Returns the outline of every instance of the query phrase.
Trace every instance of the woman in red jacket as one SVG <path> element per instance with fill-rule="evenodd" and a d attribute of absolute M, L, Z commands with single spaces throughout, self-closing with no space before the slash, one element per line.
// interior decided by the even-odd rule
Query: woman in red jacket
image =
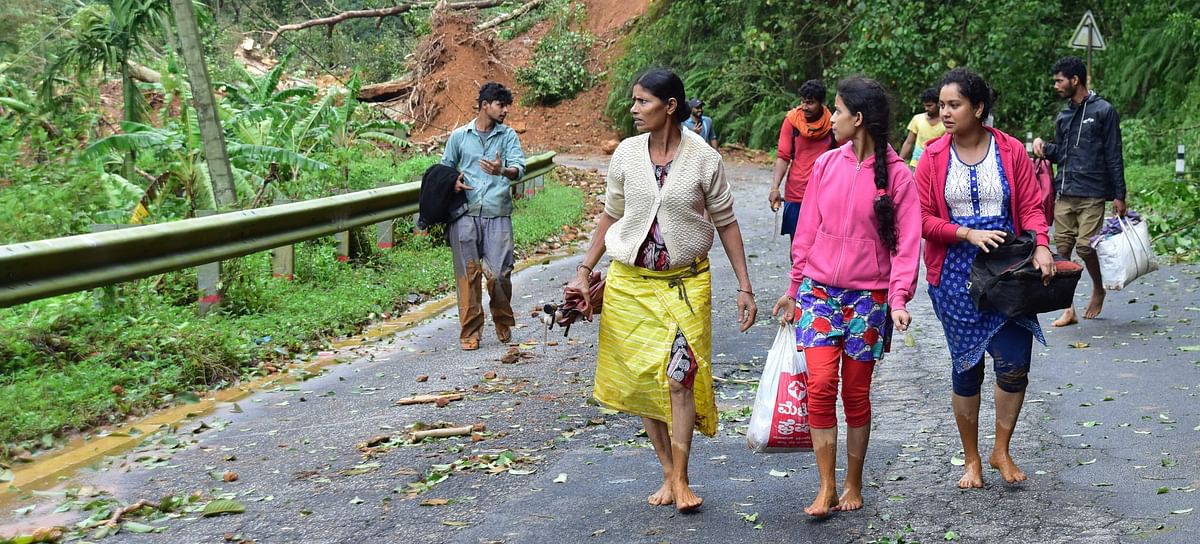
<path fill-rule="evenodd" d="M 949 71 L 941 82 L 939 99 L 946 135 L 929 143 L 916 169 L 916 182 L 920 193 L 923 236 L 926 240 L 925 259 L 929 291 L 936 315 L 943 325 L 952 360 L 953 408 L 966 459 L 964 473 L 958 483 L 960 488 L 982 488 L 982 463 L 978 447 L 978 421 L 984 352 L 991 354 L 996 375 L 995 400 L 996 421 L 995 444 L 989 462 L 1009 484 L 1027 479 L 1011 458 L 1008 447 L 1023 403 L 1034 337 L 1045 344 L 1036 316 L 1009 317 L 996 311 L 980 311 L 972 304 L 967 285 L 973 259 L 979 251 L 987 252 L 1001 244 L 1006 234 L 1033 230 L 1038 244 L 1033 260 L 1047 283 L 1054 273 L 1054 261 L 1049 249 L 1042 194 L 1022 142 L 996 129 L 983 126 L 995 98 L 983 77 L 963 67 Z"/>

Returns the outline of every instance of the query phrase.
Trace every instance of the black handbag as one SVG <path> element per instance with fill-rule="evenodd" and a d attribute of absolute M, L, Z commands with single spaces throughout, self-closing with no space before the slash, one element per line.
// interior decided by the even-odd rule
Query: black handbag
<path fill-rule="evenodd" d="M 1070 261 L 1056 259 L 1056 273 L 1048 286 L 1043 284 L 1041 273 L 1033 264 L 1033 257 L 1037 246 L 1034 232 L 1026 230 L 1018 237 L 1010 233 L 1002 244 L 987 253 L 980 251 L 973 261 L 968 286 L 970 296 L 979 310 L 994 310 L 1011 317 L 1028 316 L 1064 309 L 1071 306 L 1076 286 L 1082 274 L 1082 267 Z"/>

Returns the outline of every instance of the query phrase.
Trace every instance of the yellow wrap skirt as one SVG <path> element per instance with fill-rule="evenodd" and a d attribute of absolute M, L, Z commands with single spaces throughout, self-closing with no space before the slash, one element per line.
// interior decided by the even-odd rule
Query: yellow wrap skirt
<path fill-rule="evenodd" d="M 612 409 L 669 423 L 672 419 L 667 369 L 671 349 L 677 330 L 681 330 L 696 357 L 697 368 L 693 385 L 697 430 L 708 436 L 714 436 L 718 427 L 711 369 L 711 287 L 708 260 L 703 258 L 689 268 L 655 271 L 612 261 L 607 276 L 600 322 L 598 355 L 594 395 L 599 402 Z"/>

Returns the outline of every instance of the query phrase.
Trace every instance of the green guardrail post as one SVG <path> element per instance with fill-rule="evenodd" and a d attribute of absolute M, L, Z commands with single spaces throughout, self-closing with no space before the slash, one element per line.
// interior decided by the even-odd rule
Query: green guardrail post
<path fill-rule="evenodd" d="M 111 284 L 94 290 L 97 302 L 103 307 L 107 308 L 115 305 L 118 297 L 117 284 Z M 127 228 L 141 226 L 140 224 L 92 224 L 90 230 L 92 233 L 109 231 Z"/>
<path fill-rule="evenodd" d="M 295 246 L 290 244 L 271 249 L 272 276 L 290 281 L 294 280 L 294 268 Z M 273 205 L 284 205 L 292 202 L 290 199 L 279 197 L 274 200 Z"/>
<path fill-rule="evenodd" d="M 197 279 L 199 295 L 198 302 L 198 314 L 203 317 L 218 310 L 222 299 L 221 270 L 221 260 L 197 266 Z M 220 212 L 213 210 L 197 210 L 196 217 L 204 217 L 216 215 Z"/>
<path fill-rule="evenodd" d="M 376 225 L 377 234 L 376 238 L 377 242 L 376 246 L 380 249 L 391 249 L 395 243 L 395 218 L 379 221 Z M 390 183 L 383 183 L 378 185 L 381 188 L 391 185 Z"/>

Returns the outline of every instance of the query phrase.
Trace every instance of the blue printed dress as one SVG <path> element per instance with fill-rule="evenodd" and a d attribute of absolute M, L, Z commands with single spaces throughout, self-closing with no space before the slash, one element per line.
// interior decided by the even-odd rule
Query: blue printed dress
<path fill-rule="evenodd" d="M 936 315 L 943 325 L 955 373 L 962 373 L 979 364 L 993 336 L 1010 320 L 1026 329 L 1045 346 L 1046 342 L 1035 316 L 1011 317 L 995 311 L 981 311 L 976 308 L 967 287 L 973 260 L 980 249 L 968 242 L 962 241 L 950 246 L 943 264 L 939 285 L 928 288 Z M 1012 232 L 1011 191 L 994 137 L 988 152 L 980 162 L 966 165 L 958 156 L 952 144 L 945 194 L 951 222 L 968 228 Z"/>

